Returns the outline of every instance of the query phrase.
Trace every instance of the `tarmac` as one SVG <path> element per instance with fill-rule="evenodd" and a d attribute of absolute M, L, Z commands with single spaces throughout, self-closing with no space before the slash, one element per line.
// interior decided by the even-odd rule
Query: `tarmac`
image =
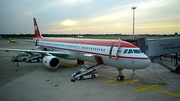
<path fill-rule="evenodd" d="M 132 75 L 133 71 L 131 70 L 122 70 L 125 77 L 125 81 L 117 81 L 116 79 L 118 72 L 115 67 L 105 66 L 101 66 L 98 70 L 94 71 L 100 75 L 98 78 L 92 79 L 80 80 L 76 80 L 76 82 L 71 82 L 71 75 L 78 70 L 74 69 L 78 66 L 75 60 L 67 60 L 60 58 L 60 68 L 53 70 L 46 68 L 44 64 L 40 62 L 33 63 L 19 62 L 18 72 L 13 62 L 11 61 L 12 57 L 17 55 L 17 52 L 8 52 L 0 51 L 0 101 L 180 101 L 180 74 L 175 73 L 171 72 L 167 69 L 156 63 L 152 63 L 148 68 L 135 71 L 135 75 Z M 28 49 L 35 49 L 34 43 L 30 42 L 19 41 L 19 43 L 10 43 L 6 40 L 0 39 L 0 48 L 5 48 Z M 165 62 L 170 63 L 170 60 L 164 59 Z M 85 62 L 85 64 L 94 64 L 89 62 Z"/>

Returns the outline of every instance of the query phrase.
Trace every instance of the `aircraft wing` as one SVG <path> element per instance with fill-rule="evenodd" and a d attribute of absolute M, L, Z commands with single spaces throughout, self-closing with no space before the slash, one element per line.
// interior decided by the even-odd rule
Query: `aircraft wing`
<path fill-rule="evenodd" d="M 4 51 L 8 52 L 11 51 L 22 52 L 33 53 L 33 52 L 45 54 L 50 54 L 63 55 L 69 55 L 69 54 L 65 52 L 51 51 L 46 51 L 36 50 L 32 50 L 18 49 L 10 49 L 0 48 L 0 51 Z"/>

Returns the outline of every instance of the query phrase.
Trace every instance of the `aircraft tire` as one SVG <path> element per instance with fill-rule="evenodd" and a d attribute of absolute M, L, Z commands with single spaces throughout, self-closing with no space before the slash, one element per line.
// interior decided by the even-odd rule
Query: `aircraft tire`
<path fill-rule="evenodd" d="M 119 75 L 117 78 L 118 81 L 124 80 L 124 76 L 123 75 Z"/>
<path fill-rule="evenodd" d="M 81 75 L 79 80 L 83 80 L 84 79 L 83 76 L 82 77 Z"/>
<path fill-rule="evenodd" d="M 178 73 L 180 73 L 180 67 L 178 67 L 174 70 Z"/>
<path fill-rule="evenodd" d="M 95 77 L 95 75 L 92 75 L 91 78 L 94 79 Z"/>
<path fill-rule="evenodd" d="M 75 79 L 71 79 L 71 82 L 75 82 Z"/>
<path fill-rule="evenodd" d="M 14 62 L 17 62 L 19 60 L 15 59 Z"/>

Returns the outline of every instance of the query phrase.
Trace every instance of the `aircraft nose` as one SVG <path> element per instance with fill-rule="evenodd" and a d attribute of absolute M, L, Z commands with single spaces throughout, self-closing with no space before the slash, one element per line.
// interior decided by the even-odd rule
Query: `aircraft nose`
<path fill-rule="evenodd" d="M 151 62 L 149 58 L 146 60 L 145 59 L 144 66 L 146 67 L 150 66 Z"/>
<path fill-rule="evenodd" d="M 139 60 L 138 65 L 139 65 L 139 69 L 148 68 L 146 67 L 150 66 L 151 62 L 149 58 L 148 58 L 146 55 L 143 59 Z"/>
<path fill-rule="evenodd" d="M 146 67 L 150 66 L 151 62 L 150 58 L 145 54 L 143 54 L 144 60 L 144 62 L 142 62 L 145 68 L 148 68 Z"/>

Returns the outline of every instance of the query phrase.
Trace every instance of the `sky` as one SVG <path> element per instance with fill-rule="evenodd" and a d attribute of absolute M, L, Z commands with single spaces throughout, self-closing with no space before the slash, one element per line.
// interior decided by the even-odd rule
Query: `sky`
<path fill-rule="evenodd" d="M 133 11 L 130 7 L 137 7 L 135 10 L 135 34 L 174 34 L 175 32 L 180 33 L 180 0 L 0 0 L 0 34 L 25 34 L 34 33 L 33 18 L 36 18 L 39 28 L 41 33 L 46 34 L 113 34 L 117 33 L 126 34 L 133 34 Z"/>

